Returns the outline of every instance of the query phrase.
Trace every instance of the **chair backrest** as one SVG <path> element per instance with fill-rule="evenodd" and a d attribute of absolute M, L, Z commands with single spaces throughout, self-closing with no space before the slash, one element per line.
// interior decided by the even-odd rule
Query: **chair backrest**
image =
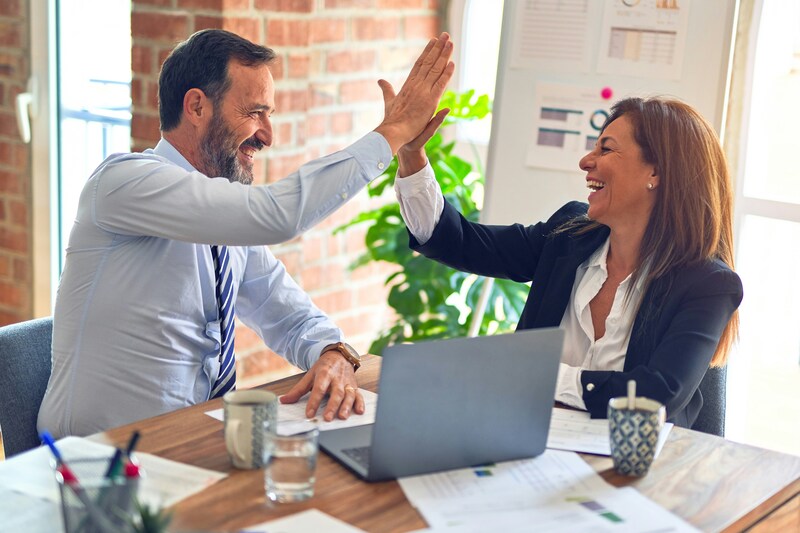
<path fill-rule="evenodd" d="M 691 429 L 723 437 L 725 433 L 726 387 L 727 367 L 714 367 L 708 369 L 699 387 L 704 402 L 696 420 Z"/>
<path fill-rule="evenodd" d="M 35 447 L 40 443 L 37 432 L 37 419 L 39 410 L 51 372 L 52 316 L 10 325 L 0 328 L 0 426 L 6 458 Z"/>

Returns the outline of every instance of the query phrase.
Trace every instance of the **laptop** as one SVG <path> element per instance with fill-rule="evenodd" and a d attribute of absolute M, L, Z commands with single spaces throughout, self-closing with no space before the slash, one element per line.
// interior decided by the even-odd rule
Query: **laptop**
<path fill-rule="evenodd" d="M 375 423 L 321 432 L 318 440 L 321 448 L 366 481 L 375 481 L 536 456 L 543 452 L 546 444 L 564 335 L 563 330 L 556 328 L 522 330 L 512 334 L 430 341 L 414 344 L 399 344 L 387 348 L 383 353 Z"/>

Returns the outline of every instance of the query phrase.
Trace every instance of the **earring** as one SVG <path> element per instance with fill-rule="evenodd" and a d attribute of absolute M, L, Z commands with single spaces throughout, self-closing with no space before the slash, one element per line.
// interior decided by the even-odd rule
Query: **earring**
<path fill-rule="evenodd" d="M 648 183 L 647 188 L 649 190 L 653 190 L 654 188 L 654 187 L 653 183 Z"/>

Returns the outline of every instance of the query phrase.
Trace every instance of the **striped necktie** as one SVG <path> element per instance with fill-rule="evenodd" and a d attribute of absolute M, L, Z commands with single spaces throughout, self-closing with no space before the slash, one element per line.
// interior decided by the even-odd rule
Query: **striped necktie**
<path fill-rule="evenodd" d="M 210 395 L 212 399 L 219 397 L 235 387 L 236 380 L 234 346 L 234 319 L 235 315 L 232 278 L 228 251 L 226 246 L 211 245 L 211 251 L 214 264 L 216 283 L 216 292 L 220 321 L 221 336 L 220 367 L 219 373 Z"/>

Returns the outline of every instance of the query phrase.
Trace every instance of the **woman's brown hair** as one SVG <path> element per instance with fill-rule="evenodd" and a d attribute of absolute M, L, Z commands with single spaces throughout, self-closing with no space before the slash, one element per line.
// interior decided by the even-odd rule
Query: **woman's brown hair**
<path fill-rule="evenodd" d="M 641 243 L 639 265 L 647 265 L 645 285 L 678 267 L 717 258 L 733 269 L 734 263 L 732 218 L 733 200 L 732 184 L 725 156 L 714 128 L 692 107 L 677 100 L 662 98 L 627 98 L 615 103 L 602 130 L 623 114 L 633 124 L 634 137 L 646 162 L 655 166 L 659 181 L 655 203 Z M 710 366 L 723 366 L 738 332 L 738 310 L 725 327 Z M 588 230 L 597 223 L 591 223 L 580 232 Z M 637 267 L 632 285 L 641 269 Z"/>

